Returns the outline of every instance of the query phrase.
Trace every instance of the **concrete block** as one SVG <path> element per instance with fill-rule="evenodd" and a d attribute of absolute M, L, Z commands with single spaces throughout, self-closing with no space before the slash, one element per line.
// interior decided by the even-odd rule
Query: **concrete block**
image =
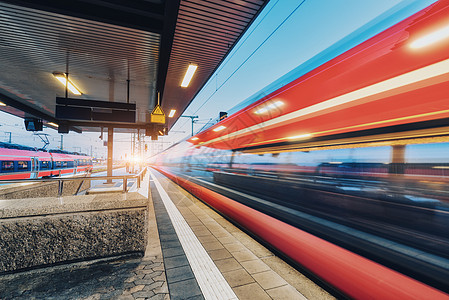
<path fill-rule="evenodd" d="M 22 183 L 3 185 L 5 186 L 0 186 L 0 199 L 18 199 L 31 198 L 50 197 L 54 197 L 58 196 L 58 182 L 57 181 L 53 182 L 28 183 L 24 184 Z M 79 186 L 81 184 L 81 187 L 79 191 L 84 191 L 90 188 L 91 185 L 89 180 L 84 181 L 82 185 L 81 180 L 74 180 L 72 181 L 65 181 L 63 185 L 63 189 L 62 196 L 66 196 L 73 195 L 77 190 Z"/>
<path fill-rule="evenodd" d="M 144 253 L 147 242 L 147 237 L 148 199 L 137 193 L 130 193 L 112 197 L 108 195 L 84 196 L 57 198 L 47 198 L 14 200 L 0 201 L 0 264 L 0 273 L 60 263 L 101 258 L 129 253 Z"/>

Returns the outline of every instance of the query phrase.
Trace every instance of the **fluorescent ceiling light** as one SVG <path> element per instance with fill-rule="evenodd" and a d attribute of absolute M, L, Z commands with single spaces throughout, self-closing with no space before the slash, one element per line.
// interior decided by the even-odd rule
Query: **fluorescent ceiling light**
<path fill-rule="evenodd" d="M 168 117 L 171 118 L 173 117 L 176 112 L 175 108 L 174 110 L 173 108 L 170 112 Z"/>
<path fill-rule="evenodd" d="M 192 137 L 191 140 L 194 141 L 200 139 L 197 137 Z"/>
<path fill-rule="evenodd" d="M 181 84 L 181 87 L 188 87 L 189 84 L 198 66 L 191 64 L 190 64 L 187 70 L 183 80 Z"/>
<path fill-rule="evenodd" d="M 0 102 L 0 106 L 6 106 L 6 104 L 2 102 Z"/>
<path fill-rule="evenodd" d="M 227 128 L 224 126 L 220 126 L 212 130 L 215 132 L 221 131 Z"/>
<path fill-rule="evenodd" d="M 275 101 L 277 102 L 272 102 L 272 103 L 261 108 L 256 111 L 255 110 L 255 114 L 262 114 L 268 112 L 270 110 L 272 110 L 282 106 L 285 104 L 281 101 Z"/>
<path fill-rule="evenodd" d="M 448 25 L 444 27 L 439 29 L 440 30 L 435 31 L 416 40 L 410 44 L 410 47 L 416 49 L 424 47 L 438 42 L 449 37 L 449 25 Z"/>
<path fill-rule="evenodd" d="M 80 90 L 69 80 L 68 81 L 68 90 L 70 90 L 73 94 L 77 95 L 81 95 L 82 94 Z M 62 73 L 54 72 L 53 74 L 57 80 L 58 79 L 65 87 L 66 85 L 66 77 L 64 73 Z"/>
<path fill-rule="evenodd" d="M 313 135 L 311 134 L 304 134 L 300 135 L 288 137 L 288 139 L 302 139 L 309 138 Z"/>
<path fill-rule="evenodd" d="M 55 123 L 51 122 L 48 122 L 47 125 L 54 126 L 55 127 L 59 127 L 59 125 Z"/>

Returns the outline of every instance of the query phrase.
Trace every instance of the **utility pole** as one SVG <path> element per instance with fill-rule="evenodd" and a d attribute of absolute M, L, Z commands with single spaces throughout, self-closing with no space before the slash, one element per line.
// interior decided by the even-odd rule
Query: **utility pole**
<path fill-rule="evenodd" d="M 143 133 L 141 133 L 140 144 L 140 156 L 143 160 L 144 155 L 145 145 L 145 134 Z"/>
<path fill-rule="evenodd" d="M 132 133 L 131 146 L 131 159 L 134 159 L 134 155 L 135 149 L 134 151 L 135 145 L 135 133 Z"/>
<path fill-rule="evenodd" d="M 60 149 L 63 150 L 63 135 L 60 135 L 61 139 L 60 140 Z"/>
<path fill-rule="evenodd" d="M 5 132 L 9 134 L 9 143 L 13 142 L 12 141 L 12 132 Z"/>
<path fill-rule="evenodd" d="M 196 119 L 200 118 L 197 116 L 193 116 L 183 115 L 179 116 L 181 117 L 190 118 L 191 120 L 191 136 L 195 135 L 194 134 L 194 130 L 193 127 L 195 120 Z"/>

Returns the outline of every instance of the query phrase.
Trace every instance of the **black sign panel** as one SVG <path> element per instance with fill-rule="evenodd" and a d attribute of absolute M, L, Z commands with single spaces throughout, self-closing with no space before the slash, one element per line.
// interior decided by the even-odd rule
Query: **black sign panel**
<path fill-rule="evenodd" d="M 96 121 L 122 122 L 127 123 L 136 123 L 136 104 L 132 103 L 113 102 L 94 100 L 87 100 L 56 97 L 56 118 L 61 120 Z"/>

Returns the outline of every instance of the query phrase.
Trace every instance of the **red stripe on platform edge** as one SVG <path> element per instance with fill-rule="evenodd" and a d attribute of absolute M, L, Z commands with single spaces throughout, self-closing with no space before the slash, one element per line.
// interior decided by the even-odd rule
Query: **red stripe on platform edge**
<path fill-rule="evenodd" d="M 449 299 L 449 295 L 414 279 L 379 264 L 292 226 L 253 209 L 192 182 L 174 175 L 163 169 L 153 167 L 162 173 L 194 195 L 243 226 L 289 257 L 344 293 L 356 299 L 427 299 L 431 300 L 440 299 Z"/>

